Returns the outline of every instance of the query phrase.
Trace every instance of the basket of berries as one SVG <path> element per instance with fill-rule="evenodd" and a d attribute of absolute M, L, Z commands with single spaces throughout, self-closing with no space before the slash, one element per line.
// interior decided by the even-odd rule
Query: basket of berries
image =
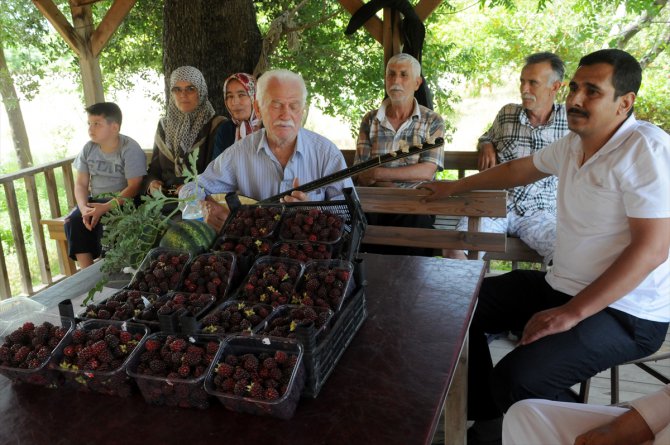
<path fill-rule="evenodd" d="M 136 352 L 130 359 L 126 372 L 135 380 L 146 402 L 155 405 L 163 405 L 187 408 L 199 408 L 203 409 L 209 407 L 209 394 L 204 390 L 203 381 L 206 377 L 207 371 L 220 347 L 220 339 L 214 336 L 197 336 L 175 335 L 159 332 L 148 336 L 138 347 Z"/>
<path fill-rule="evenodd" d="M 259 302 L 272 305 L 274 307 L 289 303 L 294 295 L 295 288 L 303 269 L 303 265 L 299 261 L 285 258 L 267 256 L 265 257 L 260 257 L 254 264 L 235 296 L 235 299 L 253 302 Z"/>
<path fill-rule="evenodd" d="M 344 200 L 334 201 L 290 203 L 284 205 L 286 206 L 279 230 L 279 241 L 303 241 L 323 243 L 331 245 L 332 249 L 331 257 L 351 261 L 355 258 L 365 231 L 365 218 L 358 200 L 350 189 L 344 189 Z"/>
<path fill-rule="evenodd" d="M 274 236 L 275 230 L 279 224 L 285 206 L 276 204 L 256 204 L 254 205 L 242 205 L 232 210 L 223 227 L 221 233 L 222 236 L 241 238 L 239 237 L 249 236 L 255 238 L 269 238 Z"/>
<path fill-rule="evenodd" d="M 77 318 L 84 319 L 94 319 L 124 321 L 132 319 L 140 314 L 157 301 L 158 295 L 154 293 L 137 291 L 139 290 L 122 289 L 99 303 L 92 303 L 87 305 L 86 309 L 79 314 Z"/>
<path fill-rule="evenodd" d="M 257 332 L 258 335 L 298 339 L 298 333 L 302 331 L 303 335 L 311 337 L 316 343 L 327 330 L 334 313 L 329 308 L 307 306 L 287 305 L 276 307 L 271 315 L 267 318 L 261 327 Z"/>
<path fill-rule="evenodd" d="M 148 328 L 144 325 L 126 322 L 103 320 L 88 320 L 79 325 L 66 336 L 61 347 L 55 351 L 50 362 L 49 366 L 61 372 L 65 380 L 65 385 L 80 391 L 127 397 L 131 395 L 133 387 L 132 382 L 125 372 L 125 367 L 131 354 L 138 344 L 148 333 Z"/>
<path fill-rule="evenodd" d="M 342 260 L 313 260 L 306 263 L 305 268 L 297 287 L 296 294 L 300 304 L 311 306 L 315 306 L 329 308 L 337 313 L 340 309 L 344 301 L 354 287 L 352 283 L 354 266 L 351 262 Z"/>
<path fill-rule="evenodd" d="M 137 290 L 155 293 L 161 295 L 165 294 L 171 290 L 177 290 L 181 279 L 182 273 L 187 263 L 191 258 L 191 254 L 186 251 L 158 247 L 151 250 L 143 260 L 128 286 L 129 289 Z"/>
<path fill-rule="evenodd" d="M 268 238 L 254 238 L 249 236 L 235 237 L 224 236 L 217 239 L 214 244 L 212 251 L 221 251 L 233 253 L 236 256 L 238 272 L 242 276 L 246 275 L 256 259 L 259 257 L 269 255 L 272 245 L 272 241 Z"/>
<path fill-rule="evenodd" d="M 271 313 L 273 309 L 271 305 L 243 301 L 231 300 L 223 303 L 202 318 L 200 326 L 200 331 L 204 334 L 229 335 L 234 334 L 250 334 L 254 332 L 261 326 L 263 322 Z"/>
<path fill-rule="evenodd" d="M 290 419 L 295 412 L 304 384 L 305 374 L 302 362 L 302 346 L 298 343 L 284 339 L 269 337 L 238 337 L 226 338 L 214 361 L 205 380 L 205 390 L 216 397 L 228 410 L 259 415 L 267 415 L 283 419 Z"/>
<path fill-rule="evenodd" d="M 72 330 L 72 320 L 45 313 L 35 315 L 21 325 L 8 328 L 6 336 L 0 338 L 0 373 L 15 382 L 24 382 L 53 388 L 59 386 L 62 378 L 59 373 L 50 369 L 48 363 L 54 351 L 61 347 L 66 335 Z"/>
<path fill-rule="evenodd" d="M 303 262 L 303 263 L 313 259 L 323 260 L 332 259 L 333 245 L 329 243 L 320 243 L 305 241 L 279 241 L 273 245 L 271 252 L 272 256 L 284 257 L 294 259 Z"/>
<path fill-rule="evenodd" d="M 179 290 L 194 293 L 206 293 L 214 295 L 218 301 L 224 300 L 229 289 L 232 281 L 236 274 L 236 258 L 231 252 L 218 252 L 216 253 L 207 253 L 199 255 L 192 260 L 187 266 L 184 275 L 183 283 L 179 286 Z"/>

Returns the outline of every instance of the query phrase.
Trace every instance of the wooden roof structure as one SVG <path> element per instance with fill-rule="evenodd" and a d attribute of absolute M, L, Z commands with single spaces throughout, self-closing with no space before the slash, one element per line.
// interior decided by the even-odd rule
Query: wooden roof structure
<path fill-rule="evenodd" d="M 102 85 L 102 78 L 99 61 L 99 54 L 135 4 L 137 0 L 114 0 L 103 19 L 96 28 L 92 18 L 91 5 L 102 0 L 68 0 L 72 17 L 72 24 L 51 0 L 32 0 L 34 4 L 58 32 L 78 57 L 81 70 L 83 88 L 86 105 L 104 101 L 104 95 Z"/>
<path fill-rule="evenodd" d="M 79 58 L 85 102 L 87 106 L 104 100 L 104 96 L 99 59 L 100 53 L 138 0 L 114 0 L 103 19 L 96 27 L 93 21 L 91 5 L 102 0 L 68 0 L 72 18 L 72 24 L 51 0 L 31 0 L 57 31 Z M 402 51 L 399 27 L 400 23 L 400 13 L 386 6 L 383 10 L 383 20 L 375 15 L 364 24 L 367 31 L 383 46 L 385 63 L 394 55 Z M 422 22 L 438 7 L 442 0 L 419 0 L 413 8 Z M 364 4 L 363 0 L 337 0 L 352 15 Z"/>

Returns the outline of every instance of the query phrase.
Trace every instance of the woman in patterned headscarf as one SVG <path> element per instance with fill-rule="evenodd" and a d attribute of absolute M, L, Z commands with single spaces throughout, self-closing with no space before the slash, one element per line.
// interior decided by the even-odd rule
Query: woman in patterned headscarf
<path fill-rule="evenodd" d="M 201 174 L 212 159 L 215 132 L 220 124 L 226 120 L 223 116 L 215 116 L 215 111 L 208 99 L 207 85 L 201 72 L 196 68 L 189 66 L 182 66 L 172 72 L 170 78 L 170 94 L 167 115 L 160 120 L 155 137 L 153 153 L 147 176 L 147 191 L 150 193 L 155 190 L 163 189 L 164 193 L 175 190 L 184 183 L 183 170 L 188 167 L 188 156 L 194 151 L 198 150 L 197 165 L 197 172 Z"/>
<path fill-rule="evenodd" d="M 226 109 L 230 115 L 232 120 L 226 122 L 220 126 L 217 132 L 213 155 L 214 159 L 236 141 L 255 131 L 261 127 L 261 121 L 256 117 L 253 105 L 255 97 L 255 87 L 256 81 L 252 75 L 244 73 L 237 73 L 230 76 L 225 80 L 223 89 Z"/>

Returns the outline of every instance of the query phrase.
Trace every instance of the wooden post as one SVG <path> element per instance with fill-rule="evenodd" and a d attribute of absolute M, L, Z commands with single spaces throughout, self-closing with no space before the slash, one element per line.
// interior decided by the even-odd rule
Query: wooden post
<path fill-rule="evenodd" d="M 14 241 L 21 278 L 22 292 L 27 295 L 32 295 L 33 291 L 30 270 L 28 263 L 27 252 L 25 246 L 25 240 L 22 228 L 15 188 L 13 182 L 6 182 L 4 185 L 10 219 L 10 224 Z"/>
<path fill-rule="evenodd" d="M 468 365 L 468 339 L 466 336 L 463 346 L 447 396 L 444 408 L 444 418 L 445 444 L 462 445 L 466 444 L 467 393 L 468 383 L 467 373 Z"/>
<path fill-rule="evenodd" d="M 95 29 L 93 24 L 91 6 L 71 6 L 73 25 L 74 30 L 82 44 L 80 48 L 79 59 L 85 101 L 86 107 L 95 103 L 104 101 L 104 94 L 102 86 L 102 78 L 99 61 L 98 57 L 94 56 L 91 43 L 91 37 Z"/>
<path fill-rule="evenodd" d="M 113 0 L 112 4 L 96 30 L 93 22 L 91 4 L 101 0 L 69 0 L 72 15 L 73 25 L 71 25 L 53 2 L 53 0 L 32 0 L 41 13 L 45 16 L 76 54 L 79 59 L 85 102 L 87 106 L 97 102 L 104 102 L 104 94 L 102 86 L 102 78 L 99 61 L 99 54 L 102 49 L 136 2 L 136 0 Z"/>

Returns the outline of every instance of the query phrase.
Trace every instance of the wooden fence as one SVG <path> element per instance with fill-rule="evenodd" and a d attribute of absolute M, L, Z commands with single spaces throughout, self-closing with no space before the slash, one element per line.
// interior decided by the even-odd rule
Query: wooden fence
<path fill-rule="evenodd" d="M 0 184 L 2 185 L 9 215 L 9 220 L 18 267 L 20 274 L 21 294 L 33 295 L 36 290 L 33 285 L 33 277 L 39 273 L 41 285 L 38 289 L 52 284 L 63 276 L 54 276 L 48 256 L 47 241 L 41 221 L 44 218 L 56 218 L 61 216 L 61 205 L 58 190 L 64 189 L 67 209 L 75 205 L 74 190 L 74 180 L 72 166 L 74 156 L 56 162 L 21 170 L 15 173 L 0 176 Z M 29 262 L 24 233 L 24 222 L 21 218 L 17 195 L 17 187 L 22 180 L 25 185 L 25 193 L 34 242 L 34 247 L 37 258 L 39 270 L 31 270 Z M 12 296 L 3 243 L 0 243 L 0 300 Z M 43 176 L 48 200 L 48 209 L 41 208 L 37 185 Z M 60 263 L 60 270 L 64 271 L 65 265 Z M 57 176 L 61 176 L 61 184 L 57 180 Z M 64 257 L 59 253 L 58 258 Z"/>

